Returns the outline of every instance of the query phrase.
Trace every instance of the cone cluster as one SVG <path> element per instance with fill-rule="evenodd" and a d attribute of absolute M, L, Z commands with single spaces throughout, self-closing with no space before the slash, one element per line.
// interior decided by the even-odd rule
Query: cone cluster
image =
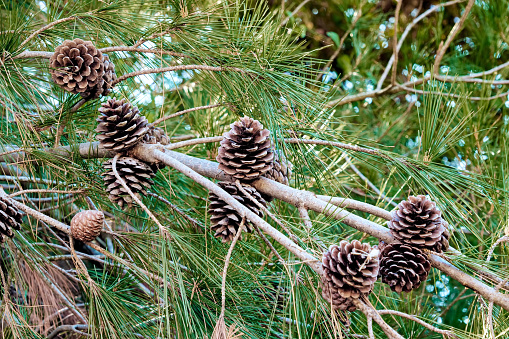
<path fill-rule="evenodd" d="M 123 100 L 110 99 L 99 108 L 100 115 L 97 119 L 98 125 L 96 129 L 98 139 L 103 148 L 117 152 L 121 155 L 118 159 L 116 165 L 117 172 L 138 199 L 147 194 L 146 190 L 151 186 L 153 178 L 158 170 L 165 166 L 157 163 L 149 164 L 127 155 L 132 148 L 141 143 L 169 145 L 170 140 L 161 128 L 156 128 L 148 124 L 147 119 L 139 112 L 138 108 Z M 111 159 L 102 164 L 105 171 L 102 175 L 110 200 L 122 208 L 132 206 L 134 200 L 116 177 L 112 169 L 113 160 Z"/>
<path fill-rule="evenodd" d="M 243 218 L 229 205 L 213 193 L 211 192 L 209 195 L 210 206 L 208 211 L 211 217 L 211 227 L 215 237 L 220 238 L 224 242 L 232 241 L 239 230 Z M 218 185 L 220 187 L 228 193 L 234 198 L 259 216 L 263 218 L 263 213 L 255 203 L 248 197 L 243 194 L 234 183 L 226 182 L 219 182 Z M 266 206 L 266 202 L 256 190 L 252 186 L 243 185 L 244 190 L 260 203 L 264 206 Z M 243 225 L 242 232 L 252 232 L 252 225 L 250 221 L 246 220 Z"/>
<path fill-rule="evenodd" d="M 22 213 L 12 202 L 9 197 L 0 197 L 0 241 L 1 243 L 5 242 L 7 236 L 8 237 L 12 238 L 14 235 L 13 229 L 18 231 L 22 222 Z"/>
<path fill-rule="evenodd" d="M 146 191 L 153 183 L 152 179 L 155 175 L 155 174 L 151 166 L 135 158 L 123 156 L 116 161 L 116 170 L 119 176 L 123 179 L 134 195 L 141 199 L 141 195 L 147 195 Z M 133 199 L 122 185 L 115 175 L 112 168 L 113 159 L 110 159 L 103 164 L 103 168 L 107 171 L 102 174 L 107 193 L 111 202 L 118 204 L 121 208 L 130 207 L 133 205 Z"/>
<path fill-rule="evenodd" d="M 95 210 L 87 210 L 78 213 L 72 218 L 71 223 L 70 231 L 73 238 L 84 242 L 89 242 L 93 240 L 98 236 L 99 236 L 103 226 L 104 220 L 104 216 L 103 212 Z"/>
<path fill-rule="evenodd" d="M 85 41 L 79 38 L 72 40 L 65 40 L 62 45 L 58 46 L 50 59 L 51 76 L 55 83 L 65 90 L 75 94 L 79 94 L 85 98 L 95 98 L 101 95 L 106 95 L 112 83 L 116 78 L 113 63 L 95 47 L 91 41 Z"/>
<path fill-rule="evenodd" d="M 355 307 L 352 300 L 366 296 L 373 290 L 374 283 L 377 279 L 379 270 L 379 264 L 378 255 L 372 255 L 373 248 L 367 243 L 362 243 L 357 240 L 350 242 L 344 240 L 338 245 L 332 245 L 322 258 L 322 262 L 323 272 L 321 280 L 322 286 L 322 295 L 336 309 L 354 311 Z"/>
<path fill-rule="evenodd" d="M 425 253 L 426 250 L 440 253 L 447 250 L 450 236 L 447 222 L 442 218 L 441 213 L 433 202 L 423 195 L 409 197 L 398 205 L 398 209 L 392 212 L 392 219 L 387 223 L 391 233 L 397 240 L 397 244 L 380 244 L 380 273 L 383 282 L 389 284 L 392 290 L 398 292 L 408 292 L 419 287 L 426 279 L 432 266 Z"/>
<path fill-rule="evenodd" d="M 231 130 L 224 134 L 218 151 L 218 155 L 216 159 L 219 163 L 219 168 L 229 175 L 236 179 L 245 181 L 249 181 L 257 179 L 272 169 L 274 156 L 270 139 L 270 131 L 263 128 L 263 125 L 258 121 L 248 117 L 244 117 L 231 125 Z"/>

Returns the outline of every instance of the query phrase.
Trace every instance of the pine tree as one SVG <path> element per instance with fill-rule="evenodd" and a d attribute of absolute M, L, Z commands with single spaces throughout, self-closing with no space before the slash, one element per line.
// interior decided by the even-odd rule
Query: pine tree
<path fill-rule="evenodd" d="M 1 302 L 3 338 L 277 338 L 503 338 L 507 332 L 509 306 L 506 243 L 509 239 L 508 67 L 509 1 L 291 1 L 182 1 L 178 0 L 40 1 L 0 1 L 0 170 Z M 215 237 L 217 229 L 230 230 L 224 237 Z"/>

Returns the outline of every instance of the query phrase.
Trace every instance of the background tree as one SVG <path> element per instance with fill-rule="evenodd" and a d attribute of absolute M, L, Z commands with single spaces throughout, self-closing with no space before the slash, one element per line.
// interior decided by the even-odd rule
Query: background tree
<path fill-rule="evenodd" d="M 0 3 L 0 76 L 2 220 L 5 235 L 8 223 L 17 226 L 17 210 L 24 212 L 21 225 L 2 246 L 2 333 L 4 338 L 206 338 L 210 337 L 281 338 L 394 337 L 417 338 L 423 337 L 496 338 L 507 334 L 507 258 L 504 243 L 508 240 L 507 157 L 508 117 L 507 68 L 508 2 L 446 1 L 324 1 L 282 2 L 88 1 L 4 1 Z M 419 288 L 398 294 L 378 279 L 370 295 L 355 300 L 356 312 L 338 311 L 322 297 L 321 279 L 330 267 L 319 263 L 328 247 L 356 239 L 373 246 L 397 241 L 386 225 L 398 203 L 421 194 L 436 203 L 450 229 L 449 250 L 424 249 L 422 258 L 434 267 Z M 257 119 L 269 130 L 274 152 L 293 164 L 289 187 L 266 178 L 237 183 L 217 166 L 216 158 L 223 133 L 244 115 Z M 67 69 L 86 91 L 74 91 L 67 72 L 55 74 L 67 66 L 61 46 L 76 38 L 93 43 L 79 52 L 97 57 L 102 76 Z M 227 244 L 216 238 L 209 210 L 223 200 L 246 223 L 251 220 L 253 232 L 235 235 Z M 132 118 L 143 137 L 133 141 L 136 146 L 125 150 L 124 131 L 99 144 L 101 127 L 114 113 Z M 271 201 L 265 210 L 251 200 L 240 204 L 234 197 L 244 193 Z M 88 212 L 70 222 L 77 212 L 98 209 L 106 216 L 104 226 L 98 212 Z M 153 176 L 153 184 L 144 192 L 136 184 Z M 122 208 L 112 196 L 122 192 L 127 205 Z M 248 206 L 265 212 L 263 218 L 256 217 Z M 98 224 L 104 227 L 98 237 L 92 240 Z M 327 263 L 339 257 L 327 254 Z M 129 167 L 134 175 L 122 174 Z"/>

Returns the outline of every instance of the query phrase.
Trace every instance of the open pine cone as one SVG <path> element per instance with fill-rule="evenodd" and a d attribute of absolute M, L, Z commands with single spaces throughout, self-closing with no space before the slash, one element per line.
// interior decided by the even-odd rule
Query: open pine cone
<path fill-rule="evenodd" d="M 103 147 L 107 149 L 111 149 L 118 152 L 121 152 L 131 148 L 141 141 L 149 129 L 147 121 L 145 117 L 141 116 L 137 107 L 133 107 L 124 100 L 110 99 L 98 109 L 101 114 L 97 120 L 99 123 L 96 129 L 98 139 Z"/>
<path fill-rule="evenodd" d="M 239 213 L 213 193 L 209 194 L 210 205 L 208 211 L 211 217 L 211 229 L 215 232 L 214 237 L 221 238 L 222 242 L 228 242 L 233 240 L 239 229 L 242 219 Z M 241 203 L 262 218 L 263 213 L 254 202 L 241 192 L 234 183 L 226 182 L 219 182 L 218 185 L 220 187 Z M 253 197 L 265 207 L 266 203 L 259 193 L 252 187 L 243 185 L 243 188 Z M 242 232 L 252 232 L 252 226 L 249 220 L 245 220 Z"/>
<path fill-rule="evenodd" d="M 156 127 L 150 126 L 148 131 L 147 132 L 144 136 L 143 141 L 148 144 L 155 144 L 159 143 L 162 145 L 166 145 L 170 144 L 170 140 L 162 128 L 158 128 Z"/>
<path fill-rule="evenodd" d="M 2 244 L 6 240 L 5 236 L 13 238 L 14 234 L 13 230 L 19 230 L 22 222 L 22 212 L 18 208 L 14 206 L 10 198 L 2 196 L 4 197 L 0 197 L 0 241 Z"/>
<path fill-rule="evenodd" d="M 225 134 L 218 151 L 218 155 L 216 159 L 219 163 L 219 169 L 223 170 L 226 174 L 230 175 L 237 179 L 244 180 L 253 180 L 258 178 L 266 173 L 272 168 L 274 156 L 270 139 L 269 140 L 270 130 L 263 129 L 263 125 L 258 121 L 248 117 L 244 117 L 231 125 L 231 130 Z"/>
<path fill-rule="evenodd" d="M 137 159 L 129 157 L 121 157 L 117 160 L 116 167 L 117 173 L 126 183 L 132 192 L 139 198 L 141 198 L 141 194 L 145 195 L 147 194 L 146 190 L 150 187 L 153 182 L 151 180 L 155 175 L 151 166 Z M 117 179 L 112 169 L 112 165 L 113 159 L 110 159 L 104 163 L 103 166 L 107 171 L 102 174 L 106 188 L 106 190 L 109 194 L 110 201 L 117 204 L 122 208 L 133 205 L 133 199 Z"/>
<path fill-rule="evenodd" d="M 336 310 L 351 311 L 355 311 L 356 307 L 353 302 L 351 298 L 346 298 L 342 297 L 337 287 L 333 283 L 327 282 L 322 279 L 322 297 L 330 303 L 331 303 L 333 309 Z"/>
<path fill-rule="evenodd" d="M 379 247 L 380 251 L 380 274 L 382 278 L 382 282 L 388 284 L 392 290 L 399 293 L 404 292 L 408 292 L 419 287 L 422 282 L 425 281 L 431 268 L 431 265 L 425 254 L 420 249 L 404 244 L 387 244 L 381 243 Z"/>
<path fill-rule="evenodd" d="M 440 239 L 431 249 L 433 251 L 439 253 L 445 252 L 448 250 L 449 246 L 449 242 L 450 234 L 448 228 L 448 224 L 444 219 L 443 221 L 444 231 Z"/>
<path fill-rule="evenodd" d="M 322 285 L 328 289 L 328 292 L 322 292 L 325 298 L 324 293 L 329 296 L 333 296 L 337 295 L 342 298 L 359 298 L 370 293 L 377 278 L 379 269 L 379 264 L 378 255 L 372 256 L 372 247 L 367 243 L 362 243 L 357 240 L 350 242 L 344 240 L 338 245 L 332 245 L 322 258 L 323 275 L 322 276 Z M 334 304 L 334 300 L 326 299 Z M 335 302 L 339 303 L 340 299 Z"/>
<path fill-rule="evenodd" d="M 263 176 L 267 178 L 278 182 L 285 185 L 289 185 L 289 180 L 291 179 L 293 164 L 289 161 L 286 158 L 281 152 L 275 151 L 274 152 L 273 167 L 266 173 Z M 266 194 L 262 194 L 262 196 L 267 202 L 271 202 L 274 198 Z"/>
<path fill-rule="evenodd" d="M 103 226 L 104 220 L 104 216 L 103 212 L 95 210 L 87 210 L 78 213 L 72 218 L 70 228 L 71 236 L 74 238 L 84 242 L 89 242 L 93 240 L 98 236 L 99 236 Z"/>
<path fill-rule="evenodd" d="M 98 83 L 91 89 L 79 94 L 84 98 L 95 99 L 101 97 L 99 96 L 104 96 L 108 95 L 110 91 L 112 86 L 112 82 L 116 80 L 117 76 L 115 72 L 115 67 L 114 63 L 110 61 L 108 54 L 103 54 L 104 60 L 104 72 L 103 76 L 99 79 Z"/>
<path fill-rule="evenodd" d="M 443 220 L 441 216 L 441 212 L 436 208 L 436 204 L 422 195 L 415 196 L 410 196 L 407 201 L 402 201 L 398 206 L 398 210 L 392 211 L 392 220 L 388 222 L 388 227 L 395 238 L 402 243 L 408 244 L 413 246 L 424 247 L 430 249 L 440 240 L 445 229 Z"/>
<path fill-rule="evenodd" d="M 51 76 L 56 83 L 65 90 L 75 94 L 80 93 L 91 93 L 102 78 L 105 72 L 104 58 L 101 52 L 95 47 L 91 41 L 84 41 L 80 39 L 65 40 L 62 45 L 58 46 L 50 59 Z"/>

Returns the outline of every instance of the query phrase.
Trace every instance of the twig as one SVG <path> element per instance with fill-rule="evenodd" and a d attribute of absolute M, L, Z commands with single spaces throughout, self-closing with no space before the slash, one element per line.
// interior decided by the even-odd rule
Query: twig
<path fill-rule="evenodd" d="M 382 208 L 366 203 L 352 199 L 346 198 L 334 197 L 322 195 L 317 195 L 317 198 L 342 208 L 347 208 L 356 210 L 368 213 L 386 220 L 391 220 L 392 218 L 391 213 Z"/>
<path fill-rule="evenodd" d="M 397 4 L 395 14 L 394 32 L 393 37 L 393 53 L 394 59 L 393 63 L 391 81 L 391 85 L 395 85 L 396 81 L 397 72 L 398 54 L 398 34 L 399 16 L 401 7 L 403 0 L 397 0 Z"/>
<path fill-rule="evenodd" d="M 312 231 L 313 226 L 307 209 L 304 205 L 300 205 L 302 206 L 298 206 L 299 215 L 302 220 L 307 231 L 309 237 L 309 232 Z M 323 249 L 327 249 L 327 246 L 319 239 L 314 236 L 312 237 Z"/>
<path fill-rule="evenodd" d="M 62 332 L 73 332 L 78 334 L 84 336 L 90 337 L 91 335 L 82 331 L 83 330 L 88 330 L 88 325 L 76 324 L 74 325 L 61 325 L 58 327 L 52 332 L 47 336 L 47 339 L 51 339 L 55 338 Z"/>
<path fill-rule="evenodd" d="M 301 218 L 303 222 L 305 227 L 309 230 L 311 230 L 313 226 L 312 225 L 307 209 L 303 206 L 299 206 L 298 209 L 300 218 Z"/>
<path fill-rule="evenodd" d="M 150 125 L 155 126 L 164 121 L 187 113 L 199 110 L 213 108 L 218 107 L 224 105 L 223 103 L 218 103 L 220 104 L 215 104 L 203 106 L 196 107 L 180 111 L 167 116 L 162 117 L 158 119 Z"/>
<path fill-rule="evenodd" d="M 286 25 L 290 18 L 297 14 L 300 9 L 310 1 L 311 0 L 304 0 L 293 10 L 291 14 L 280 23 L 280 27 L 282 27 Z"/>
<path fill-rule="evenodd" d="M 399 334 L 383 320 L 378 312 L 370 305 L 360 299 L 354 298 L 352 300 L 355 306 L 365 314 L 368 318 L 372 318 L 382 329 L 387 336 L 392 339 L 406 339 Z"/>
<path fill-rule="evenodd" d="M 486 261 L 487 263 L 490 261 L 493 254 L 496 248 L 500 243 L 507 242 L 509 241 L 509 236 L 506 236 L 504 235 L 495 242 L 491 247 L 488 252 Z"/>
<path fill-rule="evenodd" d="M 461 98 L 466 97 L 458 94 L 442 92 L 430 91 L 420 90 L 397 84 L 396 87 L 397 87 L 406 91 L 408 91 L 420 94 L 427 95 L 433 94 L 437 95 L 441 95 L 449 97 L 457 98 Z M 507 96 L 509 92 L 503 92 L 489 97 L 485 97 L 469 96 L 467 98 L 468 100 L 477 101 L 488 101 Z"/>
<path fill-rule="evenodd" d="M 133 199 L 136 203 L 142 207 L 142 208 L 156 224 L 163 235 L 167 236 L 169 240 L 171 237 L 167 230 L 158 220 L 154 215 L 138 197 L 134 194 L 126 183 L 123 179 L 118 173 L 116 167 L 117 159 L 122 155 L 118 152 L 113 159 L 112 164 L 112 170 L 117 180 Z"/>
<path fill-rule="evenodd" d="M 250 200 L 259 208 L 280 226 L 288 235 L 294 242 L 298 242 L 299 241 L 298 237 L 293 234 L 279 219 L 275 216 L 264 206 L 245 190 L 239 180 L 236 180 L 235 183 L 238 189 Z"/>
<path fill-rule="evenodd" d="M 465 21 L 475 2 L 475 0 L 469 0 L 462 16 L 458 22 L 454 25 L 449 34 L 444 44 L 440 46 L 435 59 L 434 66 L 434 73 L 438 74 L 438 70 L 443 57 L 446 51 L 457 34 L 461 29 Z"/>
<path fill-rule="evenodd" d="M 377 312 L 381 315 L 385 315 L 387 314 L 394 315 L 408 319 L 418 323 L 428 329 L 432 331 L 443 335 L 452 338 L 457 338 L 457 336 L 452 332 L 448 330 L 442 330 L 435 327 L 416 317 L 416 316 L 393 310 L 378 310 Z"/>
<path fill-rule="evenodd" d="M 10 194 L 9 197 L 12 198 L 19 195 L 33 193 L 47 193 L 68 194 L 80 194 L 85 192 L 86 190 L 83 189 L 79 190 L 70 190 L 72 191 L 66 190 L 60 190 L 40 189 L 26 189 L 28 190 L 23 190 Z"/>
<path fill-rule="evenodd" d="M 54 52 L 36 51 L 25 51 L 13 57 L 12 59 L 16 59 L 35 58 L 41 58 L 50 59 Z"/>
<path fill-rule="evenodd" d="M 158 73 L 175 71 L 184 70 L 198 70 L 219 71 L 217 72 L 224 71 L 229 71 L 246 72 L 239 68 L 218 66 L 198 65 L 179 65 L 177 66 L 171 66 L 162 68 L 141 70 L 126 74 L 119 77 L 114 81 L 111 84 L 112 87 L 125 80 L 129 78 L 141 75 Z"/>
<path fill-rule="evenodd" d="M 169 150 L 174 149 L 185 147 L 198 144 L 209 143 L 220 142 L 223 138 L 223 136 L 212 136 L 214 137 L 197 138 L 189 140 L 173 143 L 165 147 L 165 148 Z"/>
<path fill-rule="evenodd" d="M 159 195 L 154 193 L 148 192 L 148 195 L 154 197 L 167 205 L 180 215 L 192 223 L 195 228 L 195 229 L 200 230 L 205 227 L 205 226 L 195 219 L 191 217 L 184 212 L 178 207 L 163 197 Z"/>
<path fill-rule="evenodd" d="M 220 317 L 224 317 L 226 305 L 226 280 L 227 272 L 233 250 L 239 238 L 240 238 L 245 221 L 245 216 L 241 222 L 237 233 L 233 239 L 225 258 L 225 262 L 223 270 L 222 278 L 221 293 L 221 310 Z"/>
<path fill-rule="evenodd" d="M 58 24 L 69 21 L 74 20 L 80 18 L 77 16 L 70 16 L 72 17 L 63 18 L 55 21 L 39 29 L 31 34 L 19 45 L 18 50 L 21 50 L 23 46 L 27 43 L 33 38 L 44 31 Z M 92 13 L 86 13 L 89 15 Z"/>
<path fill-rule="evenodd" d="M 397 207 L 397 205 L 394 201 L 383 194 L 368 178 L 363 175 L 360 171 L 353 163 L 347 155 L 346 159 L 350 167 L 361 179 L 365 181 L 368 186 L 381 198 L 387 202 L 395 207 Z"/>
<path fill-rule="evenodd" d="M 260 230 L 256 224 L 253 225 L 258 234 L 266 244 L 274 255 L 276 256 L 281 263 L 286 263 L 286 262 L 272 244 L 265 236 Z"/>
<path fill-rule="evenodd" d="M 373 327 L 372 324 L 373 320 L 372 317 L 368 316 L 367 319 L 367 325 L 368 329 L 369 339 L 375 339 L 373 331 Z"/>
<path fill-rule="evenodd" d="M 70 227 L 67 225 L 50 217 L 35 210 L 13 199 L 10 199 L 13 205 L 27 214 L 43 222 L 55 227 L 61 231 L 68 234 Z M 0 196 L 7 196 L 3 190 L 4 189 L 0 189 Z"/>

